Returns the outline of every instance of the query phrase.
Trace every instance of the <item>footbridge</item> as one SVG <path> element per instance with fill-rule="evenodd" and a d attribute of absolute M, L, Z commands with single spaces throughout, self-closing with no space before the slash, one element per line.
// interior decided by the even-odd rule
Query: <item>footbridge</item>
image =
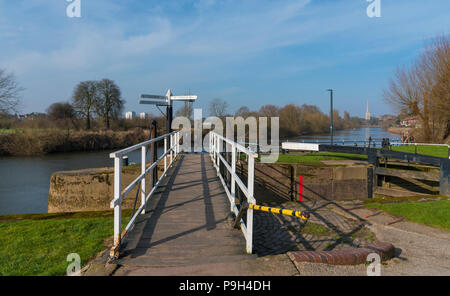
<path fill-rule="evenodd" d="M 226 261 L 240 261 L 254 256 L 253 241 L 254 218 L 252 213 L 257 210 L 293 216 L 303 221 L 308 218 L 307 213 L 257 206 L 254 194 L 254 179 L 255 159 L 259 156 L 245 147 L 216 133 L 210 132 L 208 151 L 204 153 L 188 153 L 181 151 L 183 136 L 180 132 L 176 131 L 110 154 L 114 161 L 114 198 L 111 203 L 114 213 L 114 243 L 109 254 L 112 261 L 121 265 L 152 268 L 214 263 Z M 135 150 L 141 150 L 141 174 L 129 184 L 122 184 L 122 158 Z M 135 198 L 135 205 L 131 218 L 127 224 L 123 223 L 122 201 L 126 198 Z M 247 164 L 245 178 L 236 173 L 236 162 L 244 158 Z M 136 196 L 127 197 L 136 186 L 138 190 Z M 157 156 L 158 146 L 163 149 Z M 151 157 L 148 162 L 148 153 Z"/>

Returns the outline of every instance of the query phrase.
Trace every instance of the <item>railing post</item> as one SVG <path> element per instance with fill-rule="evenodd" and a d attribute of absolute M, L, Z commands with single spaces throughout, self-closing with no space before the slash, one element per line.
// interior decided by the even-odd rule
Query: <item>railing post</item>
<path fill-rule="evenodd" d="M 179 132 L 178 132 L 174 135 L 175 139 L 175 158 L 176 158 L 179 152 Z"/>
<path fill-rule="evenodd" d="M 210 157 L 211 157 L 213 153 L 212 147 L 213 139 L 213 135 L 211 131 L 209 134 L 209 151 Z"/>
<path fill-rule="evenodd" d="M 110 257 L 117 257 L 120 248 L 121 240 L 121 187 L 122 175 L 121 177 L 122 169 L 122 160 L 120 156 L 114 158 L 114 199 L 115 203 L 114 208 L 114 245 L 112 251 L 111 249 Z"/>
<path fill-rule="evenodd" d="M 220 160 L 219 156 L 221 151 L 220 146 L 221 142 L 221 138 L 220 140 L 218 135 L 217 137 L 216 142 L 217 147 L 216 148 L 216 159 L 217 171 L 219 175 L 220 173 Z"/>
<path fill-rule="evenodd" d="M 231 155 L 232 161 L 231 166 L 232 170 L 231 175 L 231 190 L 232 200 L 231 207 L 231 211 L 233 211 L 235 203 L 236 203 L 235 196 L 235 192 L 236 186 L 235 182 L 236 168 L 236 147 L 233 143 L 231 146 L 232 150 L 232 157 Z"/>
<path fill-rule="evenodd" d="M 254 193 L 254 170 L 255 160 L 253 156 L 249 156 L 248 159 L 248 180 L 247 184 L 249 197 L 248 198 L 248 203 L 255 204 Z M 253 228 L 253 211 L 250 207 L 247 211 L 247 221 L 246 226 L 247 230 L 246 245 L 246 250 L 248 254 L 252 253 Z"/>
<path fill-rule="evenodd" d="M 141 174 L 145 174 L 146 168 L 146 162 L 147 148 L 146 146 L 142 146 L 141 153 Z M 146 178 L 144 177 L 141 182 L 141 205 L 145 204 L 146 196 Z M 141 214 L 145 214 L 145 208 L 144 208 L 141 213 Z"/>
<path fill-rule="evenodd" d="M 216 163 L 216 140 L 217 142 L 216 136 L 214 133 L 213 135 L 212 150 L 213 148 L 212 159 L 215 166 Z"/>
<path fill-rule="evenodd" d="M 170 136 L 170 144 L 171 142 L 170 146 L 171 144 L 170 149 L 171 147 L 170 156 L 170 164 L 172 164 L 173 163 L 174 149 L 173 147 L 175 143 L 174 140 L 174 136 L 172 133 Z"/>
<path fill-rule="evenodd" d="M 167 137 L 164 137 L 164 156 L 165 154 L 164 159 L 164 174 L 167 170 L 167 154 L 166 156 L 167 150 Z"/>

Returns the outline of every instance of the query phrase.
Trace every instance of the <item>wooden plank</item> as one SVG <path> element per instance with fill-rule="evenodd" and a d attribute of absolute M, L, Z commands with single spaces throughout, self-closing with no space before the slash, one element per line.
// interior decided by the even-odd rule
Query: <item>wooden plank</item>
<path fill-rule="evenodd" d="M 437 172 L 421 172 L 415 171 L 401 170 L 387 169 L 379 167 L 375 168 L 375 173 L 378 175 L 392 176 L 409 179 L 416 179 L 421 180 L 434 181 L 439 182 L 440 180 L 440 174 Z"/>

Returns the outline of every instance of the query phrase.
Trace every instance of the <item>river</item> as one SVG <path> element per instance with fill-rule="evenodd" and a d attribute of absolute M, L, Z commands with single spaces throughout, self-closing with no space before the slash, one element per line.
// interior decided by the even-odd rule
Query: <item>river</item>
<path fill-rule="evenodd" d="M 58 154 L 54 154 L 36 157 L 4 157 L 0 158 L 0 214 L 44 213 L 47 212 L 49 184 L 51 174 L 58 171 L 71 170 L 100 167 L 113 166 L 113 160 L 109 158 L 110 151 L 103 151 L 99 152 L 68 153 Z M 350 141 L 364 141 L 370 136 L 374 139 L 390 138 L 391 140 L 398 139 L 400 136 L 388 133 L 378 128 L 368 128 L 366 129 L 361 129 L 337 131 L 334 136 L 335 142 Z M 329 135 L 304 136 L 296 140 L 306 141 L 329 141 Z M 129 155 L 129 162 L 140 163 L 140 151 L 135 151 Z"/>
<path fill-rule="evenodd" d="M 83 169 L 88 168 L 114 166 L 113 159 L 109 158 L 110 151 L 95 152 L 69 153 L 53 154 L 36 157 L 4 157 L 0 158 L 0 215 L 9 214 L 36 213 L 46 213 L 48 205 L 48 197 L 50 177 L 52 173 L 59 171 Z M 128 155 L 130 163 L 140 163 L 140 151 L 134 151 Z"/>
<path fill-rule="evenodd" d="M 339 144 L 352 145 L 356 142 L 358 146 L 364 145 L 365 141 L 367 143 L 370 137 L 377 145 L 379 147 L 381 143 L 383 138 L 389 138 L 391 142 L 399 142 L 402 138 L 398 135 L 387 132 L 380 128 L 357 128 L 359 129 L 342 130 L 334 132 L 333 137 L 334 144 Z M 315 135 L 301 136 L 290 140 L 292 141 L 326 143 L 330 143 L 330 134 L 323 134 L 321 135 Z"/>

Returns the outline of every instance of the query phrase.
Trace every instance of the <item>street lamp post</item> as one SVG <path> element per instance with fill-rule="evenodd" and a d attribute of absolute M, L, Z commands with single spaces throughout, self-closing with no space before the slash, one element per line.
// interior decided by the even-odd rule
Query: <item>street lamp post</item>
<path fill-rule="evenodd" d="M 333 89 L 326 90 L 330 92 L 330 133 L 331 145 L 333 145 Z"/>

